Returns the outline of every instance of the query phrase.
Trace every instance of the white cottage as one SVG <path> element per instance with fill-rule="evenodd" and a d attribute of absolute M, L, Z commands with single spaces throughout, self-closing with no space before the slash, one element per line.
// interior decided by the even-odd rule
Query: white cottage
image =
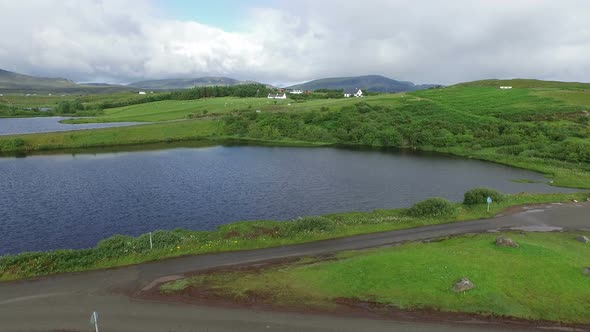
<path fill-rule="evenodd" d="M 500 86 L 500 89 L 512 89 L 512 86 Z"/>
<path fill-rule="evenodd" d="M 297 89 L 289 91 L 290 94 L 303 94 L 303 90 Z"/>
<path fill-rule="evenodd" d="M 285 93 L 280 93 L 276 94 L 268 94 L 268 99 L 287 99 L 287 97 Z"/>
<path fill-rule="evenodd" d="M 142 91 L 141 91 L 137 94 L 142 95 L 146 95 L 146 92 Z"/>
<path fill-rule="evenodd" d="M 348 98 L 351 97 L 363 97 L 363 93 L 361 89 L 345 89 L 344 92 L 344 97 Z"/>

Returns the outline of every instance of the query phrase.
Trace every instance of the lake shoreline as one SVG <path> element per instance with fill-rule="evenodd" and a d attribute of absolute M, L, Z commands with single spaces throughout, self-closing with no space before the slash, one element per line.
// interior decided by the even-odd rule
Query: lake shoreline
<path fill-rule="evenodd" d="M 391 231 L 418 228 L 423 226 L 451 224 L 457 222 L 503 217 L 520 211 L 519 206 L 540 204 L 565 203 L 574 201 L 585 202 L 590 193 L 562 194 L 524 194 L 507 195 L 505 200 L 493 206 L 488 213 L 485 205 L 474 205 L 456 204 L 459 213 L 451 216 L 417 218 L 403 221 L 408 209 L 381 210 L 370 212 L 355 212 L 331 214 L 317 217 L 306 217 L 302 219 L 324 218 L 309 225 L 311 232 L 306 230 L 289 233 L 289 223 L 273 221 L 245 221 L 226 224 L 213 231 L 191 231 L 178 229 L 173 231 L 159 231 L 164 237 L 177 236 L 176 242 L 163 243 L 161 248 L 138 251 L 124 249 L 145 245 L 147 234 L 136 237 L 116 235 L 102 241 L 95 247 L 87 249 L 64 249 L 42 252 L 25 252 L 17 254 L 0 256 L 0 281 L 11 281 L 67 273 L 109 269 L 188 256 L 258 249 L 329 240 L 367 234 L 375 234 Z M 325 230 L 320 224 L 342 223 L 346 219 L 354 220 L 355 227 L 344 224 L 343 228 L 338 228 Z M 389 219 L 393 217 L 393 222 L 376 223 L 376 220 Z M 206 236 L 205 240 L 196 236 Z M 276 236 L 284 232 L 285 236 Z"/>
<path fill-rule="evenodd" d="M 377 150 L 387 148 L 411 151 L 433 152 L 471 159 L 475 159 L 537 172 L 553 179 L 550 185 L 567 188 L 590 189 L 590 173 L 579 170 L 576 165 L 562 161 L 534 158 L 527 158 L 491 153 L 485 150 L 477 151 L 472 151 L 457 147 L 446 148 L 428 147 L 415 148 L 403 147 L 369 146 L 361 144 L 299 141 L 287 139 L 279 140 L 266 140 L 254 138 L 218 135 L 220 122 L 215 120 L 181 120 L 170 122 L 145 124 L 141 123 L 129 126 L 48 133 L 0 136 L 0 157 L 35 155 L 41 153 L 45 154 L 82 153 L 96 149 L 134 148 L 145 145 L 177 143 L 204 142 L 213 145 L 222 145 L 228 142 L 266 146 L 315 147 L 324 147 L 365 148 Z M 171 131 L 170 135 L 162 135 L 161 130 Z M 195 126 L 199 134 L 195 134 Z M 92 140 L 86 141 L 93 135 Z"/>

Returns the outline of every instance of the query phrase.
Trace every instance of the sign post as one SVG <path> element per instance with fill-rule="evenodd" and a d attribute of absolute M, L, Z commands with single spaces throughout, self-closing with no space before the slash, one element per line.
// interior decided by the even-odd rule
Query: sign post
<path fill-rule="evenodd" d="M 91 316 L 90 319 L 90 325 L 94 325 L 95 329 L 95 332 L 98 332 L 98 315 L 96 311 L 94 311 Z"/>
<path fill-rule="evenodd" d="M 487 197 L 487 201 L 486 199 L 487 205 L 487 212 L 491 211 L 490 210 L 490 204 L 492 203 L 492 199 L 491 197 Z"/>

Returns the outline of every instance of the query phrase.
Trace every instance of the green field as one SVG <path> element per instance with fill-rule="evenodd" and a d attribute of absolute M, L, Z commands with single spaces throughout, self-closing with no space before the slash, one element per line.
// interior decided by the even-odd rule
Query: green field
<path fill-rule="evenodd" d="M 114 122 L 153 122 L 184 119 L 192 117 L 208 117 L 238 111 L 247 111 L 254 112 L 258 110 L 265 112 L 298 112 L 314 110 L 318 110 L 323 107 L 332 107 L 337 108 L 355 103 L 353 99 L 320 99 L 301 102 L 296 102 L 292 100 L 273 100 L 265 98 L 250 98 L 223 97 L 219 98 L 208 98 L 193 100 L 168 100 L 109 109 L 105 110 L 103 115 L 86 119 L 76 119 L 68 122 L 69 123 Z M 373 99 L 378 100 L 383 98 L 369 97 L 369 100 Z"/>
<path fill-rule="evenodd" d="M 254 221 L 238 222 L 224 225 L 213 231 L 191 231 L 187 230 L 157 231 L 153 233 L 154 249 L 150 250 L 148 234 L 135 237 L 117 235 L 99 242 L 95 248 L 78 250 L 59 250 L 48 252 L 33 252 L 0 257 L 0 280 L 13 280 L 69 272 L 83 271 L 120 266 L 185 255 L 211 253 L 272 247 L 368 233 L 410 228 L 458 221 L 492 217 L 510 206 L 526 204 L 554 202 L 585 201 L 589 193 L 576 193 L 574 194 L 526 194 L 508 195 L 494 203 L 488 213 L 485 204 L 471 205 L 451 203 L 452 213 L 434 216 L 429 213 L 418 215 L 407 209 L 378 210 L 371 212 L 353 212 L 298 218 L 290 222 L 270 221 Z"/>
<path fill-rule="evenodd" d="M 532 320 L 546 320 L 571 323 L 590 323 L 590 277 L 583 274 L 583 268 L 590 265 L 590 245 L 575 241 L 576 234 L 568 233 L 504 233 L 519 244 L 519 248 L 496 247 L 494 243 L 497 234 L 487 234 L 464 236 L 431 243 L 411 243 L 392 248 L 339 253 L 334 260 L 325 261 L 308 258 L 289 265 L 248 272 L 222 272 L 201 275 L 164 284 L 160 289 L 165 293 L 174 293 L 191 286 L 207 291 L 210 297 L 217 296 L 239 302 L 256 300 L 257 304 L 263 303 L 300 308 L 333 309 L 340 298 L 367 301 L 404 309 L 430 309 L 452 312 L 464 312 L 495 316 L 515 317 Z M 475 285 L 474 289 L 457 294 L 450 289 L 462 277 L 468 277 Z"/>
<path fill-rule="evenodd" d="M 92 105 L 103 102 L 112 102 L 143 98 L 145 96 L 141 96 L 134 92 L 120 92 L 122 93 L 106 94 L 89 94 L 85 95 L 77 94 L 39 94 L 26 96 L 25 94 L 6 94 L 0 97 L 0 105 L 12 106 L 20 108 L 55 107 L 61 101 L 76 99 L 79 99 L 84 105 Z"/>

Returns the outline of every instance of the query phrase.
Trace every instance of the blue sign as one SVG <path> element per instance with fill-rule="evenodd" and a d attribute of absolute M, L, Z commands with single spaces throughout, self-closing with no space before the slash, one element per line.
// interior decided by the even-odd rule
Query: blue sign
<path fill-rule="evenodd" d="M 487 197 L 487 204 L 488 204 L 492 203 L 492 198 L 491 197 Z"/>

